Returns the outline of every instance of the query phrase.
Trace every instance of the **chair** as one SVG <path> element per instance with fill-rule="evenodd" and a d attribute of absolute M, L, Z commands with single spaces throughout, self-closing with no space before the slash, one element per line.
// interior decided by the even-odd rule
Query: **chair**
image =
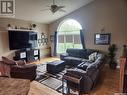
<path fill-rule="evenodd" d="M 33 64 L 27 64 L 23 66 L 16 66 L 18 65 L 11 66 L 11 68 L 10 72 L 11 70 L 10 74 L 12 78 L 16 78 L 29 79 L 32 81 L 33 80 L 36 78 L 36 70 L 37 66 Z"/>
<path fill-rule="evenodd" d="M 31 80 L 31 81 L 35 79 L 36 77 L 36 71 L 37 65 L 33 64 L 29 64 L 31 63 L 27 64 L 25 61 L 19 60 L 21 61 L 17 61 L 11 60 L 5 57 L 2 57 L 3 62 L 6 64 L 10 66 L 10 75 L 12 78 L 16 78 L 27 79 Z"/>
<path fill-rule="evenodd" d="M 0 77 L 10 77 L 10 66 L 6 64 L 5 65 L 3 61 L 0 61 Z"/>

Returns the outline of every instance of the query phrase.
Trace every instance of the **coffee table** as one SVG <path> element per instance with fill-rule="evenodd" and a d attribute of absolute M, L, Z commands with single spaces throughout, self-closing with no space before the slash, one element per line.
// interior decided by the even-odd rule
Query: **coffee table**
<path fill-rule="evenodd" d="M 48 62 L 47 65 L 47 72 L 52 74 L 56 74 L 62 71 L 63 69 L 64 71 L 65 66 L 65 62 L 60 60 L 55 60 L 57 61 Z"/>

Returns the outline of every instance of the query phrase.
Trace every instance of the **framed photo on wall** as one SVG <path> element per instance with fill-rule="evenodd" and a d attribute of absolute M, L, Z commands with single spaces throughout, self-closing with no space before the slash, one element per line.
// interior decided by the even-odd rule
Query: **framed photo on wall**
<path fill-rule="evenodd" d="M 111 33 L 96 33 L 94 36 L 94 44 L 97 45 L 109 45 L 110 43 L 111 37 Z"/>
<path fill-rule="evenodd" d="M 54 35 L 50 35 L 50 40 L 52 43 L 54 39 Z"/>

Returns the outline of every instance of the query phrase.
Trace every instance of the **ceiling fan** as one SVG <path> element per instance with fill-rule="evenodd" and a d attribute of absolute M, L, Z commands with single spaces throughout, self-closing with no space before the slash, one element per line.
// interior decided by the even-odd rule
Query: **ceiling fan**
<path fill-rule="evenodd" d="M 66 11 L 62 9 L 66 7 L 64 6 L 60 6 L 55 4 L 55 0 L 53 0 L 53 4 L 49 6 L 48 5 L 49 9 L 45 9 L 40 11 L 50 10 L 53 14 L 57 12 L 57 11 L 66 12 Z"/>

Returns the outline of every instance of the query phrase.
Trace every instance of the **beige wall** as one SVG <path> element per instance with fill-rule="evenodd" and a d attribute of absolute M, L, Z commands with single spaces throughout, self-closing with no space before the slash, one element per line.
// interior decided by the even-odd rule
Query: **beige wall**
<path fill-rule="evenodd" d="M 0 58 L 1 60 L 1 56 L 6 56 L 12 58 L 14 56 L 14 52 L 12 49 L 10 52 L 9 47 L 8 36 L 7 25 L 10 24 L 11 24 L 12 27 L 16 27 L 14 26 L 21 27 L 27 27 L 25 28 L 30 27 L 31 22 L 32 23 L 35 23 L 37 25 L 36 30 L 37 33 L 38 31 L 38 35 L 43 32 L 44 33 L 47 35 L 49 34 L 48 31 L 48 25 L 34 22 L 26 21 L 15 19 L 4 18 L 0 18 Z M 46 56 L 48 52 L 44 52 L 45 50 L 48 46 L 49 45 L 45 45 L 38 47 L 40 49 L 41 53 L 41 57 L 42 57 Z"/>
<path fill-rule="evenodd" d="M 81 8 L 66 16 L 50 24 L 49 29 L 50 29 L 50 33 L 52 33 L 57 30 L 57 28 L 61 21 L 62 21 L 69 18 L 71 19 L 75 19 L 76 20 L 82 25 L 83 29 L 85 29 L 85 38 L 86 48 L 91 48 L 98 49 L 103 51 L 107 51 L 108 47 L 108 44 L 107 46 L 99 45 L 94 45 L 94 33 L 100 33 L 100 30 L 104 28 L 105 30 L 104 34 L 105 33 L 111 33 L 111 43 L 117 44 L 118 50 L 117 55 L 117 59 L 121 54 L 122 50 L 122 46 L 123 44 L 127 44 L 127 1 L 125 0 L 95 0 L 95 1 L 89 4 L 88 5 Z"/>

